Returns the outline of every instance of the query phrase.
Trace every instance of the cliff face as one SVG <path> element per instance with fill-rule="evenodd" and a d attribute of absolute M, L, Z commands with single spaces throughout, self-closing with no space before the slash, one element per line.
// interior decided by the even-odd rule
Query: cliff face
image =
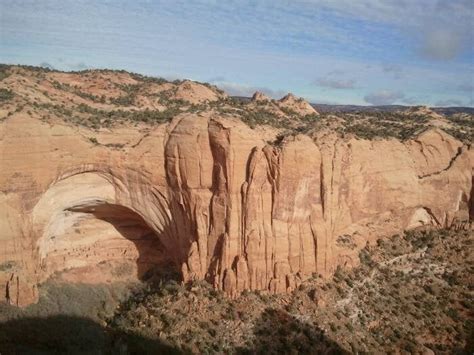
<path fill-rule="evenodd" d="M 233 297 L 246 288 L 284 292 L 294 289 L 301 280 L 315 273 L 327 276 L 339 265 L 350 266 L 357 264 L 360 249 L 377 238 L 422 225 L 444 226 L 468 220 L 472 194 L 473 151 L 441 130 L 431 129 L 404 143 L 394 139 L 369 141 L 352 138 L 341 139 L 332 134 L 315 136 L 298 135 L 286 138 L 277 145 L 268 145 L 258 132 L 249 128 L 239 120 L 208 112 L 200 114 L 187 113 L 176 116 L 171 123 L 158 126 L 145 132 L 139 127 L 104 130 L 89 140 L 89 130 L 58 123 L 47 123 L 22 114 L 15 114 L 0 124 L 0 288 L 0 300 L 4 297 L 14 304 L 25 305 L 37 300 L 37 285 L 56 272 L 62 272 L 68 281 L 105 282 L 133 276 L 141 278 L 153 267 L 173 268 L 181 272 L 184 280 L 204 278 Z"/>

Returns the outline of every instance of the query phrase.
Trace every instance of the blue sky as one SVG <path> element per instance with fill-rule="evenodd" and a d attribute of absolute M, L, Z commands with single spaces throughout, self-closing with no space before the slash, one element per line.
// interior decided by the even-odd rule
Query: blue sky
<path fill-rule="evenodd" d="M 80 70 L 88 68 L 108 68 L 121 69 L 168 78 L 186 78 L 210 82 L 235 95 L 249 95 L 257 89 L 276 97 L 290 91 L 315 103 L 369 104 L 427 104 L 433 106 L 474 106 L 474 2 L 470 0 L 250 0 L 159 0 L 111 1 L 61 0 L 0 0 L 0 62 L 50 66 L 62 70 Z"/>

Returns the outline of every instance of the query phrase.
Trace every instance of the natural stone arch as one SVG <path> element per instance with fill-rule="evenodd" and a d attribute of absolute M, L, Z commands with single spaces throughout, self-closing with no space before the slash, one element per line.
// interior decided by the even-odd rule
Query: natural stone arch
<path fill-rule="evenodd" d="M 61 272 L 65 278 L 71 281 L 92 282 L 106 282 L 132 277 L 142 279 L 152 267 L 171 267 L 176 261 L 163 243 L 164 224 L 161 230 L 156 227 L 157 219 L 150 223 L 150 211 L 158 215 L 160 210 L 150 208 L 154 201 L 145 204 L 146 196 L 141 199 L 132 196 L 137 193 L 133 185 L 107 172 L 88 168 L 64 174 L 49 187 L 35 206 L 32 215 L 32 230 L 38 231 L 38 237 L 36 242 L 38 262 L 40 266 L 39 283 L 56 272 Z M 145 184 L 135 181 L 143 189 Z"/>

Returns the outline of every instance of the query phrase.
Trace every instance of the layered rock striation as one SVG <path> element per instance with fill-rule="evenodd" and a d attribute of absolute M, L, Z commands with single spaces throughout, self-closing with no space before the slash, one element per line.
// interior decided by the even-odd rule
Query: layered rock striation
<path fill-rule="evenodd" d="M 93 140 L 87 136 L 89 131 L 66 124 L 44 122 L 22 114 L 14 115 L 0 124 L 0 288 L 0 297 L 18 305 L 26 305 L 38 299 L 37 286 L 53 274 L 64 273 L 67 281 L 106 282 L 133 276 L 141 278 L 153 267 L 174 269 L 181 273 L 183 280 L 204 279 L 233 297 L 245 289 L 290 292 L 304 279 L 314 274 L 329 275 L 339 266 L 357 265 L 359 250 L 379 237 L 424 225 L 447 226 L 469 220 L 473 212 L 473 154 L 470 148 L 439 129 L 431 129 L 404 143 L 394 139 L 370 141 L 327 134 L 289 136 L 272 145 L 239 120 L 210 112 L 198 114 L 187 113 L 176 116 L 171 123 L 159 125 L 143 134 L 139 127 L 98 133 Z M 107 142 L 110 137 L 125 143 L 119 146 Z"/>

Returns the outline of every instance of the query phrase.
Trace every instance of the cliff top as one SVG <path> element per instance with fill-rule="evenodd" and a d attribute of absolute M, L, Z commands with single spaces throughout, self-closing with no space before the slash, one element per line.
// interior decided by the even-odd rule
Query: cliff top
<path fill-rule="evenodd" d="M 371 112 L 319 113 L 306 101 L 290 93 L 279 100 L 274 100 L 262 93 L 256 92 L 250 101 L 239 100 L 231 97 L 213 85 L 187 80 L 172 81 L 118 70 L 88 70 L 76 72 L 61 72 L 39 67 L 0 65 L 0 121 L 21 114 L 52 123 L 61 121 L 95 130 L 102 128 L 136 125 L 154 125 L 168 122 L 181 113 L 205 114 L 209 113 L 238 118 L 254 129 L 268 127 L 282 134 L 304 133 L 311 136 L 325 132 L 336 133 L 342 137 L 353 136 L 364 139 L 395 138 L 401 140 L 409 139 L 431 127 L 439 127 L 458 139 L 468 143 L 472 142 L 474 135 L 474 119 L 472 114 L 460 113 L 443 116 L 426 107 L 415 107 L 399 112 Z"/>

